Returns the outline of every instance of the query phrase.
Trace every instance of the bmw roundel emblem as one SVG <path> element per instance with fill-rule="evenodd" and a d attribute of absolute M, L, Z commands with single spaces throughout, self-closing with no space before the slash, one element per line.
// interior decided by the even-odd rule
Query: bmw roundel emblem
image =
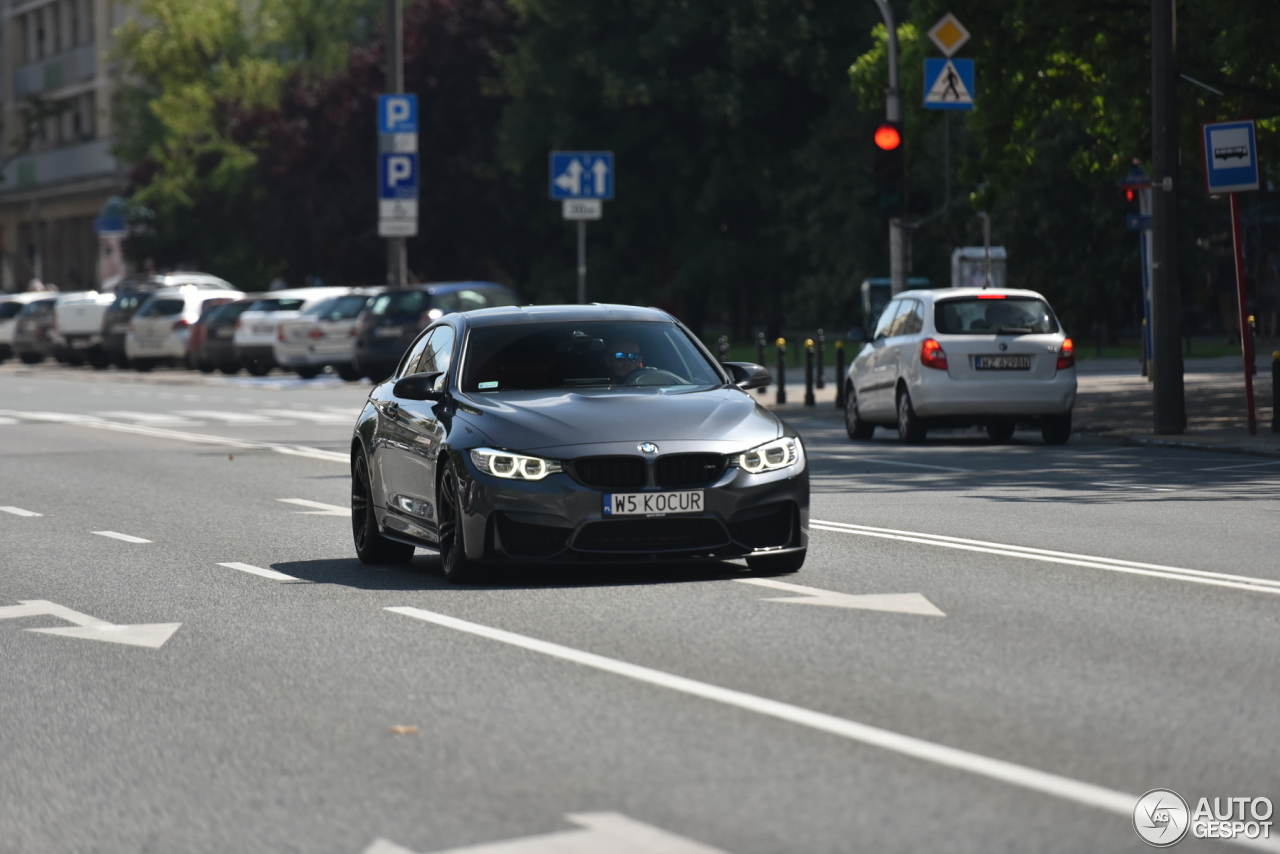
<path fill-rule="evenodd" d="M 648 454 L 656 454 L 659 449 L 657 445 L 651 442 L 645 442 L 638 445 L 638 449 L 643 453 Z"/>

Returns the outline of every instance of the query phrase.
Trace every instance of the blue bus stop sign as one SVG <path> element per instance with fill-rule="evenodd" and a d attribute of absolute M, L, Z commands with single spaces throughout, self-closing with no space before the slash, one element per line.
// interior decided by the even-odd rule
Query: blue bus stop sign
<path fill-rule="evenodd" d="M 1216 194 L 1258 190 L 1260 186 L 1255 125 L 1253 121 L 1235 121 L 1202 125 L 1202 131 L 1207 189 L 1210 194 Z"/>

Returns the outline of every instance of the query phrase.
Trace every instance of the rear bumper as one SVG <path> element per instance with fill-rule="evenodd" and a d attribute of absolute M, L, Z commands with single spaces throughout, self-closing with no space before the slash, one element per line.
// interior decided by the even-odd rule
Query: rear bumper
<path fill-rule="evenodd" d="M 919 416 L 927 418 L 962 416 L 966 417 L 999 416 L 1009 417 L 1055 415 L 1069 412 L 1074 405 L 1077 389 L 1075 370 L 1065 370 L 1046 380 L 1025 380 L 1003 379 L 997 382 L 971 381 L 957 381 L 941 372 L 928 372 L 917 386 L 911 389 L 912 405 Z"/>
<path fill-rule="evenodd" d="M 234 349 L 235 356 L 242 362 L 263 362 L 276 365 L 273 349 L 270 345 L 251 345 L 245 346 L 237 344 Z"/>
<path fill-rule="evenodd" d="M 175 333 L 169 335 L 162 339 L 141 339 L 131 333 L 125 337 L 125 353 L 129 359 L 175 359 L 180 360 L 186 358 L 186 338 Z"/>

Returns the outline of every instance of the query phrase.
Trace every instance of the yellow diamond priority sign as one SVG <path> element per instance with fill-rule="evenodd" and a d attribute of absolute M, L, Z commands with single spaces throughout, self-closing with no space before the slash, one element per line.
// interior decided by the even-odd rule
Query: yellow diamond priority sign
<path fill-rule="evenodd" d="M 945 56 L 950 57 L 970 39 L 970 34 L 952 13 L 948 12 L 928 32 L 929 37 Z"/>

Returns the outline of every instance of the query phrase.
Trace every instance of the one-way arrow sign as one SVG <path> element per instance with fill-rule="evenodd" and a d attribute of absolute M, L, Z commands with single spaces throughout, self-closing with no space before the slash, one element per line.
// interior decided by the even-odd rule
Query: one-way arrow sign
<path fill-rule="evenodd" d="M 852 595 L 760 578 L 734 579 L 743 583 L 801 594 L 800 596 L 772 598 L 763 600 L 788 603 L 935 616 L 946 615 L 920 593 Z"/>
<path fill-rule="evenodd" d="M 153 648 L 160 648 L 179 627 L 181 623 L 125 625 L 115 625 L 45 600 L 27 600 L 16 606 L 0 607 L 0 620 L 14 618 L 36 616 L 53 616 L 75 624 L 76 628 L 35 628 L 28 631 Z"/>

